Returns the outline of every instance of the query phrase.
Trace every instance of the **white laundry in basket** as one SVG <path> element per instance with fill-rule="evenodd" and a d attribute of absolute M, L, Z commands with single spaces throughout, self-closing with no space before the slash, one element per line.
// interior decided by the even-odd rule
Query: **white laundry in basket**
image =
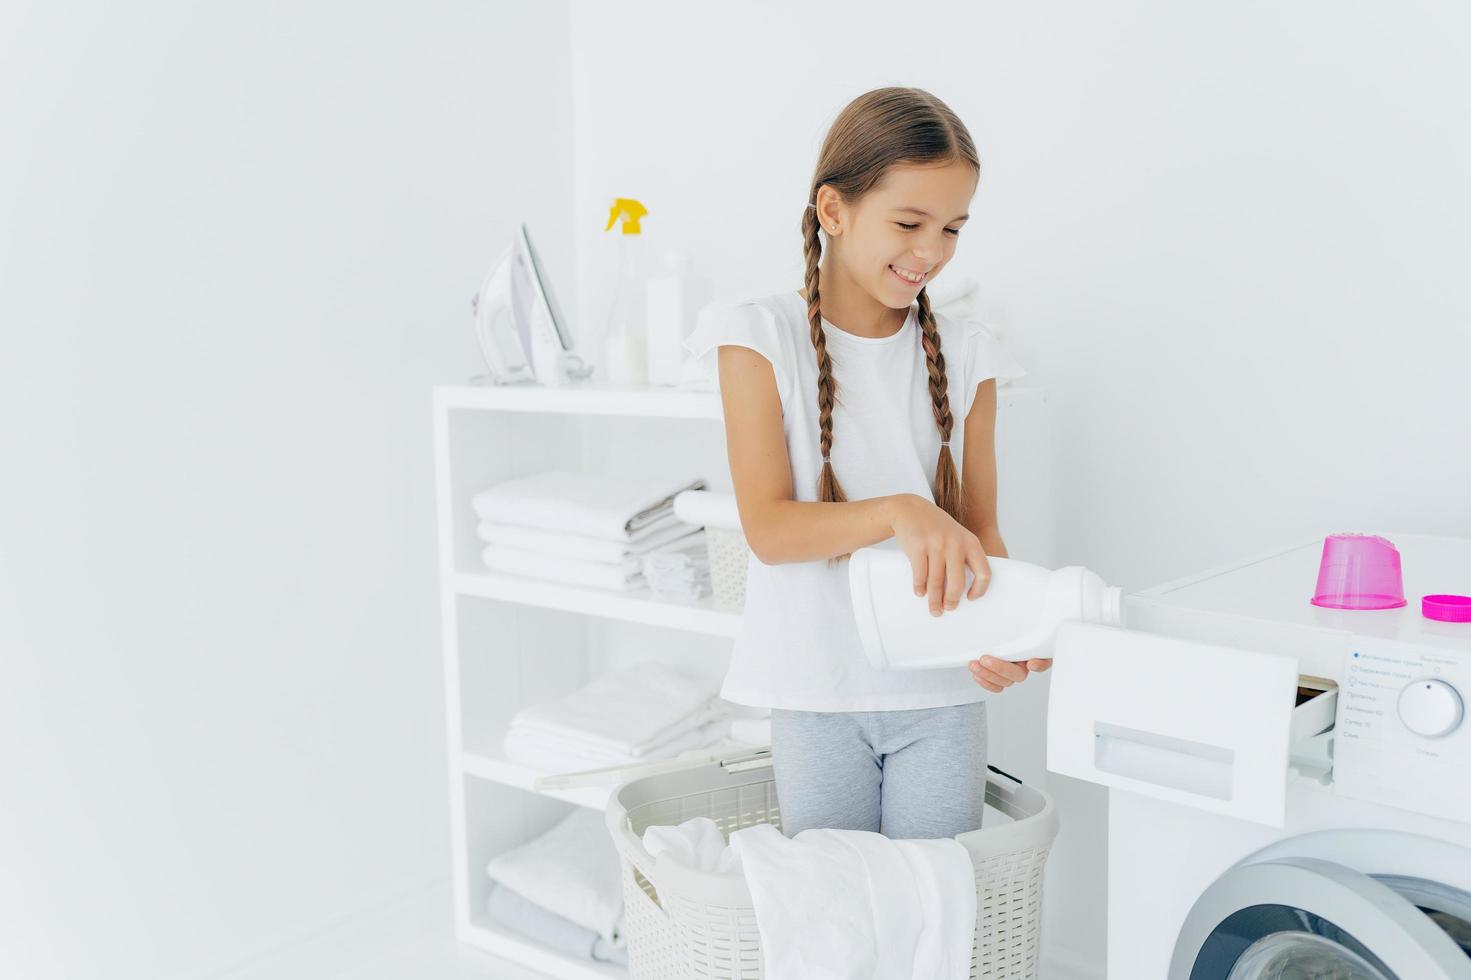
<path fill-rule="evenodd" d="M 797 980 L 817 976 L 870 977 L 874 980 L 962 980 L 969 977 L 977 908 L 975 869 L 968 849 L 953 838 L 894 840 L 874 832 L 813 828 L 788 839 L 772 824 L 760 824 L 730 833 L 730 845 L 744 869 L 760 936 L 765 980 Z"/>
<path fill-rule="evenodd" d="M 661 854 L 668 854 L 669 858 L 695 870 L 722 873 L 740 873 L 742 869 L 734 851 L 726 841 L 718 825 L 709 817 L 694 817 L 676 826 L 658 825 L 646 828 L 641 839 L 650 856 L 657 859 Z"/>

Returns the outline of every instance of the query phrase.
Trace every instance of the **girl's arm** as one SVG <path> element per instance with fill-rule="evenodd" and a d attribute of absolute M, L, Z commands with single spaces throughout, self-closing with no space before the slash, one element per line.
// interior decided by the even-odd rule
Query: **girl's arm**
<path fill-rule="evenodd" d="M 964 525 L 979 537 L 987 556 L 1009 557 L 1000 534 L 997 517 L 997 473 L 994 438 L 997 397 L 995 379 L 988 379 L 979 385 L 964 427 L 965 438 L 961 479 Z"/>
<path fill-rule="evenodd" d="M 793 484 L 783 427 L 780 399 L 772 366 L 762 355 L 746 347 L 722 345 L 717 354 L 730 469 L 741 522 L 753 553 L 766 564 L 820 560 L 842 555 L 892 537 L 894 524 L 900 513 L 920 498 L 909 493 L 841 503 L 797 501 L 793 498 Z"/>

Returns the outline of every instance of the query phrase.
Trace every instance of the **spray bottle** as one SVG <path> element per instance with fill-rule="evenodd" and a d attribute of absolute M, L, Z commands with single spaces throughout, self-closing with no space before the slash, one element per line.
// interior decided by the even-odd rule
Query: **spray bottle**
<path fill-rule="evenodd" d="M 603 347 L 604 372 L 607 380 L 616 384 L 638 385 L 647 383 L 646 271 L 640 219 L 649 212 L 640 202 L 631 198 L 614 198 L 605 232 L 621 219 L 619 270 Z"/>

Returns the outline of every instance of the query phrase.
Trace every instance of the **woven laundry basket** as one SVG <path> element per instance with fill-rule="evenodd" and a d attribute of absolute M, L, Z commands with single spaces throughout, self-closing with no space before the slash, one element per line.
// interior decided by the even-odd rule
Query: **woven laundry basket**
<path fill-rule="evenodd" d="M 748 565 L 751 553 L 745 536 L 739 528 L 727 528 L 706 524 L 705 534 L 713 597 L 716 604 L 726 609 L 741 610 L 744 606 Z"/>
<path fill-rule="evenodd" d="M 652 825 L 676 825 L 697 815 L 712 818 L 727 839 L 732 831 L 764 822 L 780 826 L 780 814 L 768 755 L 764 753 L 636 779 L 614 790 L 605 817 L 621 859 L 630 980 L 744 980 L 762 977 L 760 939 L 749 892 L 742 874 L 700 872 L 673 860 L 651 858 L 641 843 L 644 830 Z M 1011 818 L 1010 822 L 957 835 L 972 857 L 976 875 L 977 917 L 970 976 L 976 978 L 1036 979 L 1040 946 L 1043 870 L 1059 825 L 1051 797 L 991 770 L 986 789 L 987 804 Z"/>
<path fill-rule="evenodd" d="M 741 527 L 736 500 L 732 494 L 702 490 L 687 490 L 676 495 L 673 502 L 674 513 L 685 522 L 703 527 L 713 596 L 716 605 L 726 609 L 740 611 L 744 606 L 748 568 L 752 555 Z"/>

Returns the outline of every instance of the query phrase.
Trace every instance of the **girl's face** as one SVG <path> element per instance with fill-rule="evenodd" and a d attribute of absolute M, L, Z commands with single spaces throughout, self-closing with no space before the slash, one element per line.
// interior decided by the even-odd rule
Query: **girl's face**
<path fill-rule="evenodd" d="M 826 208 L 821 195 L 833 193 L 828 187 L 819 190 L 818 212 L 824 226 L 832 226 L 828 214 L 835 216 L 840 232 L 830 238 L 845 274 L 889 309 L 905 309 L 951 259 L 978 183 L 978 173 L 968 163 L 958 160 L 942 165 L 894 165 L 882 181 L 854 207 L 847 207 L 833 195 Z"/>

